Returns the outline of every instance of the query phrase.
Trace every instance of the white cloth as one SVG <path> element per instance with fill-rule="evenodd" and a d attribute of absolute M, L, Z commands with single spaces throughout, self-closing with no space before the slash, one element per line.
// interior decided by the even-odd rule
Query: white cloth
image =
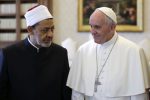
<path fill-rule="evenodd" d="M 98 99 L 92 98 L 94 97 L 84 96 L 85 95 L 76 91 L 72 91 L 72 100 L 149 100 L 148 94 L 146 93 L 141 94 L 132 96 L 130 96 L 118 97 L 112 98 L 106 97 L 102 97 Z"/>
<path fill-rule="evenodd" d="M 149 63 L 149 67 L 150 65 L 150 38 L 145 38 L 147 39 L 142 40 L 139 44 L 144 50 Z"/>
<path fill-rule="evenodd" d="M 49 18 L 53 18 L 47 7 L 43 5 L 40 5 L 34 8 L 33 6 L 33 10 L 31 7 L 31 10 L 27 11 L 25 15 L 24 15 L 26 20 L 27 26 L 32 26 L 41 21 Z"/>
<path fill-rule="evenodd" d="M 141 94 L 145 92 L 145 89 L 149 88 L 149 82 L 147 69 L 148 65 L 146 59 L 145 61 L 145 56 L 143 53 L 143 49 L 139 48 L 137 45 L 130 41 L 120 36 L 119 35 L 116 43 L 108 60 L 105 66 L 106 69 L 107 67 L 107 74 L 105 75 L 106 81 L 102 88 L 103 92 L 101 94 L 107 97 L 112 97 L 129 96 L 134 95 Z M 74 90 L 84 94 L 85 95 L 89 96 L 93 96 L 94 94 L 94 89 L 96 73 L 96 46 L 97 44 L 92 40 L 82 45 L 78 50 L 74 61 L 71 67 L 70 72 L 68 77 L 67 86 L 71 87 Z"/>
<path fill-rule="evenodd" d="M 117 18 L 115 13 L 111 8 L 105 7 L 96 8 L 98 9 L 98 10 L 102 12 L 116 23 L 117 23 Z"/>

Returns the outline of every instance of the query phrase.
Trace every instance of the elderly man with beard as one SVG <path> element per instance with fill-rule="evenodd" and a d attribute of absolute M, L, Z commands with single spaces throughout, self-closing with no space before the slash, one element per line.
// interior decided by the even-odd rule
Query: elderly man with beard
<path fill-rule="evenodd" d="M 0 57 L 2 61 L 2 65 L 0 67 L 0 100 L 71 100 L 71 89 L 68 87 L 66 85 L 67 78 L 69 70 L 69 67 L 67 55 L 67 50 L 60 46 L 52 42 L 54 29 L 53 17 L 48 10 L 46 6 L 42 5 L 38 5 L 26 11 L 25 17 L 27 24 L 27 29 L 29 33 L 28 37 L 25 39 L 17 43 L 3 49 L 2 48 L 2 53 Z"/>

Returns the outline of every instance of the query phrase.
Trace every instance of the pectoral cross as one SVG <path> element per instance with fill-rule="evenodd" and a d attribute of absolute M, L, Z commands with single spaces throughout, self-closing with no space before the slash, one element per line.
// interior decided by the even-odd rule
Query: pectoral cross
<path fill-rule="evenodd" d="M 94 91 L 97 92 L 98 85 L 101 85 L 101 82 L 99 82 L 98 78 L 96 78 L 95 83 Z"/>

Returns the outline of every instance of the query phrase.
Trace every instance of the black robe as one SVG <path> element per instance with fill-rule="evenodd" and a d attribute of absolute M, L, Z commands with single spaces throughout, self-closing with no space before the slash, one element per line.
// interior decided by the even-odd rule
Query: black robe
<path fill-rule="evenodd" d="M 38 50 L 31 45 L 26 38 L 25 40 L 3 49 L 3 62 L 1 67 L 0 65 L 0 100 L 71 100 L 71 89 L 67 87 L 66 88 L 66 83 L 69 70 L 69 67 L 67 55 L 67 50 L 60 46 L 56 44 L 52 43 L 50 47 L 46 48 L 41 48 Z M 1 55 L 0 59 L 2 59 Z"/>

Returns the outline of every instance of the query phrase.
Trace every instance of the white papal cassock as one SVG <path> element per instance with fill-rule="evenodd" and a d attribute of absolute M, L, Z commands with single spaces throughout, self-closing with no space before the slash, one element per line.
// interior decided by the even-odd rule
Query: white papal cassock
<path fill-rule="evenodd" d="M 68 78 L 67 85 L 73 89 L 73 94 L 74 100 L 82 100 L 84 94 L 86 100 L 147 100 L 146 97 L 145 90 L 150 87 L 149 83 L 148 68 L 148 64 L 144 54 L 143 49 L 139 47 L 134 43 L 120 36 L 116 33 L 115 34 L 111 40 L 101 45 L 96 43 L 92 40 L 82 45 L 78 50 L 75 58 L 72 64 Z M 96 76 L 97 66 L 99 71 L 101 70 L 102 66 L 105 61 L 106 61 L 106 63 L 99 77 L 99 80 L 102 84 L 98 86 L 97 90 L 99 91 L 95 92 L 94 93 L 95 80 Z M 109 54 L 111 47 L 112 49 L 112 50 L 109 56 Z M 111 46 L 115 43 L 114 47 Z"/>

